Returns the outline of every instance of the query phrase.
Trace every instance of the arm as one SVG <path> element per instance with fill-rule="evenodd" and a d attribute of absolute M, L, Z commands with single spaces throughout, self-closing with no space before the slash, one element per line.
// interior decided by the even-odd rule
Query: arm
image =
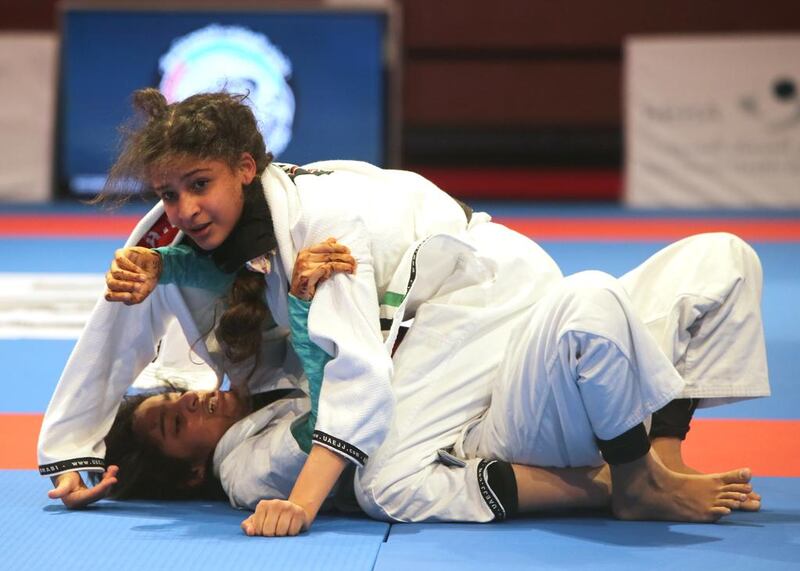
<path fill-rule="evenodd" d="M 287 501 L 279 500 L 262 500 L 257 506 L 254 514 L 242 522 L 242 528 L 247 535 L 279 536 L 294 535 L 309 528 L 324 501 L 337 481 L 348 462 L 344 457 L 320 445 L 311 445 L 311 436 L 315 427 L 324 368 L 331 358 L 309 339 L 307 327 L 308 313 L 316 286 L 335 272 L 355 273 L 355 262 L 347 248 L 337 244 L 333 238 L 300 253 L 294 267 L 289 305 L 290 324 L 292 332 L 292 343 L 303 364 L 309 383 L 311 410 L 308 415 L 292 425 L 292 433 L 302 449 L 310 452 Z"/>
<path fill-rule="evenodd" d="M 202 256 L 186 245 L 178 245 L 151 249 L 137 246 L 124 248 L 117 250 L 110 269 L 106 276 L 106 300 L 122 302 L 128 305 L 138 304 L 150 295 L 157 285 L 173 283 L 181 286 L 198 287 L 219 295 L 227 291 L 235 276 L 221 271 L 208 256 Z"/>

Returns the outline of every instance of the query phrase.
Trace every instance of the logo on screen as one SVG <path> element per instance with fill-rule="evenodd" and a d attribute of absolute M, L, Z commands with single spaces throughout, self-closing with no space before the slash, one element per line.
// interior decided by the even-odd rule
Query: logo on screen
<path fill-rule="evenodd" d="M 739 102 L 741 109 L 753 117 L 761 121 L 768 127 L 774 130 L 780 130 L 797 126 L 800 122 L 800 97 L 798 93 L 797 81 L 793 78 L 788 76 L 782 76 L 776 78 L 764 89 L 756 93 L 750 93 L 742 97 Z"/>
<path fill-rule="evenodd" d="M 287 146 L 291 140 L 295 106 L 295 98 L 288 81 L 292 71 L 291 62 L 265 35 L 239 26 L 224 26 L 212 24 L 174 40 L 170 48 L 159 60 L 161 75 L 160 90 L 169 102 L 179 101 L 194 94 L 203 92 L 224 91 L 231 93 L 250 93 L 247 101 L 253 110 L 269 150 L 277 157 Z"/>

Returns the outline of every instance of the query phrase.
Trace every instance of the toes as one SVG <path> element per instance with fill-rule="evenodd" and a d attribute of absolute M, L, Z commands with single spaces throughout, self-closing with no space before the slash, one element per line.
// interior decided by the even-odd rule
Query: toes
<path fill-rule="evenodd" d="M 715 506 L 710 509 L 711 518 L 710 516 L 710 521 L 716 521 L 722 517 L 730 515 L 732 509 L 722 506 Z"/>
<path fill-rule="evenodd" d="M 741 503 L 740 509 L 743 511 L 753 512 L 760 511 L 761 502 L 756 500 L 748 500 Z"/>
<path fill-rule="evenodd" d="M 739 508 L 742 502 L 738 500 L 717 498 L 715 502 L 714 507 L 724 507 L 730 510 L 734 510 Z"/>
<path fill-rule="evenodd" d="M 732 471 L 722 474 L 722 479 L 725 484 L 745 483 L 749 482 L 752 476 L 751 470 L 748 468 L 744 468 Z"/>
<path fill-rule="evenodd" d="M 728 484 L 723 486 L 720 490 L 721 493 L 733 493 L 750 494 L 753 488 L 748 484 Z"/>
<path fill-rule="evenodd" d="M 732 492 L 727 492 L 719 495 L 718 498 L 726 500 L 733 500 L 739 502 L 744 502 L 748 500 L 748 494 L 743 494 Z"/>

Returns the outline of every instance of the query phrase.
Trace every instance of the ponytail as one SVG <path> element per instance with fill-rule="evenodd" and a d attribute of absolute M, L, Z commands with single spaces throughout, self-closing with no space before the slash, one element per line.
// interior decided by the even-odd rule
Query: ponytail
<path fill-rule="evenodd" d="M 216 329 L 216 335 L 225 349 L 226 357 L 235 363 L 243 361 L 249 357 L 257 354 L 262 340 L 261 329 L 262 324 L 268 315 L 268 310 L 264 299 L 266 286 L 263 274 L 250 271 L 246 268 L 241 268 L 237 274 L 228 294 L 228 308 L 221 317 Z"/>

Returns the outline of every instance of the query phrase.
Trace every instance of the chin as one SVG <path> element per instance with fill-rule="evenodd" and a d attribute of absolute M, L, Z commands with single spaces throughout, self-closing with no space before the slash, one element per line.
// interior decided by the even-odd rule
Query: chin
<path fill-rule="evenodd" d="M 212 251 L 219 247 L 223 241 L 212 237 L 203 239 L 197 238 L 192 237 L 192 238 L 199 248 L 205 251 Z"/>

